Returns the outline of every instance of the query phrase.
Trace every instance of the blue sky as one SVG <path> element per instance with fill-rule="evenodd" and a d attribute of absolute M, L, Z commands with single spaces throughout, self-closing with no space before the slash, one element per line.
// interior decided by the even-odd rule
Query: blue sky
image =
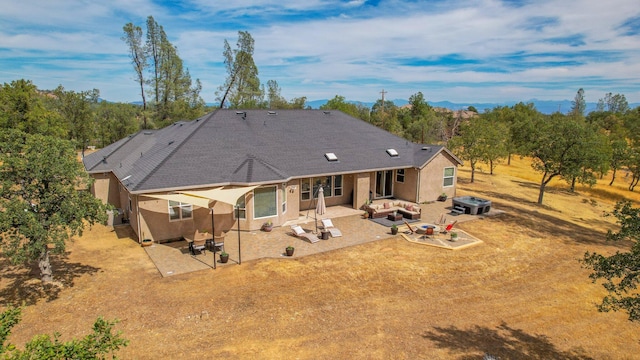
<path fill-rule="evenodd" d="M 52 89 L 60 85 L 70 90 L 100 89 L 102 98 L 112 101 L 138 101 L 140 97 L 125 43 L 121 40 L 123 25 L 130 22 L 144 27 L 147 16 L 152 15 L 165 30 L 194 79 L 199 77 L 203 86 L 202 97 L 208 102 L 214 102 L 216 89 L 225 79 L 222 54 L 224 40 L 235 46 L 238 30 L 249 31 L 255 40 L 255 58 L 261 83 L 276 79 L 285 98 L 305 96 L 310 100 L 330 98 L 340 94 L 350 100 L 375 101 L 383 88 L 388 99 L 405 99 L 420 90 L 430 102 L 446 100 L 462 103 L 573 99 L 579 87 L 584 88 L 587 101 L 596 101 L 608 92 L 624 94 L 629 102 L 640 102 L 640 7 L 637 0 L 576 0 L 572 1 L 522 0 L 439 0 L 435 1 L 393 0 L 386 1 L 292 0 L 171 1 L 133 0 L 90 1 L 86 0 L 0 0 L 0 84 L 22 78 L 31 79 L 40 89 Z"/>

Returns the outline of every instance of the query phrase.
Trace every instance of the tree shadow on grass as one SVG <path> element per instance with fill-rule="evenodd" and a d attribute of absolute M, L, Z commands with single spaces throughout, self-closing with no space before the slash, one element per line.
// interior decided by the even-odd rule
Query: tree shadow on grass
<path fill-rule="evenodd" d="M 500 200 L 493 200 L 492 207 L 506 212 L 495 217 L 495 221 L 507 224 L 517 224 L 527 236 L 556 238 L 560 239 L 566 243 L 577 243 L 593 245 L 608 246 L 623 249 L 628 247 L 631 243 L 627 241 L 612 242 L 606 240 L 606 232 L 598 229 L 612 227 L 611 223 L 604 220 L 583 220 L 577 218 L 572 222 L 534 210 L 525 209 L 519 205 L 525 204 L 547 209 L 549 208 L 535 204 L 509 194 L 505 194 L 488 191 L 478 191 L 478 194 Z M 549 209 L 557 212 L 558 210 Z"/>
<path fill-rule="evenodd" d="M 484 354 L 489 354 L 500 359 L 546 359 L 573 360 L 585 360 L 594 359 L 584 354 L 581 349 L 566 351 L 559 350 L 546 336 L 529 334 L 522 330 L 510 327 L 504 322 L 495 329 L 478 326 L 468 330 L 461 329 L 454 327 L 436 327 L 432 330 L 424 333 L 422 337 L 434 343 L 438 348 L 447 349 L 456 354 L 460 355 L 459 359 L 481 359 Z"/>
<path fill-rule="evenodd" d="M 5 258 L 0 259 L 0 266 L 3 272 L 0 290 L 0 304 L 11 304 L 16 306 L 25 305 L 33 305 L 40 300 L 52 301 L 58 298 L 63 289 L 73 287 L 75 279 L 86 274 L 92 275 L 101 270 L 95 267 L 79 263 L 68 262 L 68 253 L 59 255 L 51 255 L 51 265 L 53 269 L 53 273 L 54 281 L 50 283 L 43 283 L 40 279 L 40 272 L 39 267 L 35 264 L 31 266 L 25 265 L 13 265 Z"/>

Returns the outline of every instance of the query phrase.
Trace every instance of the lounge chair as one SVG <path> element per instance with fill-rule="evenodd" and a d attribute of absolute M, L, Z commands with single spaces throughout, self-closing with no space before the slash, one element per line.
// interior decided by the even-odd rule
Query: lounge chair
<path fill-rule="evenodd" d="M 291 228 L 293 232 L 293 234 L 297 237 L 305 239 L 312 243 L 315 243 L 319 241 L 319 239 L 317 235 L 309 233 L 306 232 L 301 226 L 297 225 L 292 225 Z"/>
<path fill-rule="evenodd" d="M 322 219 L 321 221 L 323 225 L 325 231 L 328 231 L 331 235 L 333 237 L 338 237 L 342 236 L 342 234 L 340 230 L 334 226 L 331 219 Z"/>

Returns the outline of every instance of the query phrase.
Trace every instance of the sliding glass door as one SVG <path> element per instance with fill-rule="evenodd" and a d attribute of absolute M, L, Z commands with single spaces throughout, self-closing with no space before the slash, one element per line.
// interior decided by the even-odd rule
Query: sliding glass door
<path fill-rule="evenodd" d="M 393 170 L 388 170 L 386 171 L 379 171 L 376 173 L 375 196 L 375 198 L 381 198 L 392 197 L 393 193 L 392 185 L 393 181 Z"/>

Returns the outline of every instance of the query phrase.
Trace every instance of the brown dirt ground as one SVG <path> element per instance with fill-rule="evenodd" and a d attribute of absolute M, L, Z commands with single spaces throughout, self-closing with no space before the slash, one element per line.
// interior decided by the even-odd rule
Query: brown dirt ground
<path fill-rule="evenodd" d="M 604 242 L 605 231 L 613 227 L 611 217 L 603 217 L 623 195 L 638 201 L 640 196 L 625 190 L 624 177 L 611 189 L 604 178 L 596 188 L 569 193 L 563 183 L 557 182 L 545 194 L 544 206 L 536 205 L 539 176 L 531 171 L 527 161 L 514 159 L 511 166 L 500 165 L 493 176 L 479 171 L 472 185 L 468 169 L 460 169 L 459 194 L 474 194 L 493 199 L 495 209 L 504 210 L 505 214 L 460 224 L 460 228 L 485 242 L 457 252 L 412 244 L 397 237 L 293 260 L 268 259 L 246 262 L 241 265 L 162 278 L 142 248 L 128 238 L 128 233 L 97 225 L 68 246 L 68 254 L 54 261 L 58 284 L 43 288 L 37 279 L 37 273 L 1 263 L 0 304 L 17 301 L 26 303 L 22 322 L 16 326 L 10 340 L 20 347 L 35 334 L 61 332 L 63 340 L 86 335 L 97 316 L 122 320 L 117 326 L 132 343 L 117 354 L 122 358 L 355 359 L 473 359 L 487 352 L 504 359 L 634 359 L 640 354 L 639 324 L 630 323 L 624 313 L 599 313 L 594 306 L 605 293 L 601 285 L 592 283 L 578 261 L 586 251 L 610 253 L 630 245 Z"/>

